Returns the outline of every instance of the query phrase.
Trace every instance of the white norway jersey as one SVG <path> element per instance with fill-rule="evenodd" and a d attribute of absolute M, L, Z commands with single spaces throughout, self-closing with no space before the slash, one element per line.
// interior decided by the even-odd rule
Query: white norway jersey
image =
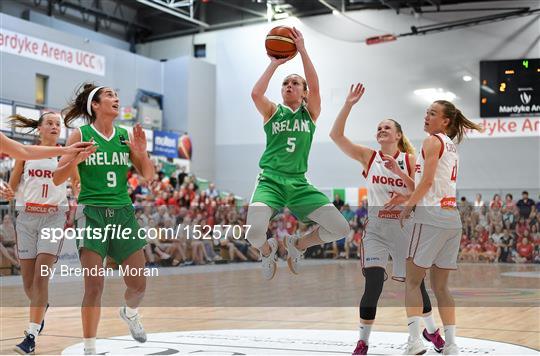
<path fill-rule="evenodd" d="M 374 152 L 370 160 L 367 173 L 364 170 L 363 174 L 368 183 L 368 217 L 370 218 L 399 219 L 400 209 L 385 210 L 383 207 L 390 199 L 394 193 L 406 193 L 407 189 L 404 181 L 398 176 L 385 167 L 382 157 L 382 152 Z M 405 174 L 410 176 L 411 168 L 408 154 L 403 152 L 398 152 L 393 156 L 400 168 Z"/>
<path fill-rule="evenodd" d="M 57 158 L 25 161 L 24 166 L 24 170 L 17 193 L 17 208 L 29 213 L 53 213 L 59 211 L 67 211 L 68 205 L 66 194 L 66 182 L 56 187 L 52 180 L 54 171 L 56 170 L 58 163 Z"/>
<path fill-rule="evenodd" d="M 443 134 L 438 134 L 434 136 L 440 140 L 442 145 L 433 183 L 428 192 L 417 205 L 414 216 L 415 222 L 446 228 L 461 228 L 461 222 L 457 208 L 456 201 L 456 189 L 457 173 L 459 158 L 455 144 L 449 137 Z M 422 154 L 418 156 L 416 167 L 415 185 L 418 186 L 422 178 L 424 170 L 424 151 L 422 148 Z"/>

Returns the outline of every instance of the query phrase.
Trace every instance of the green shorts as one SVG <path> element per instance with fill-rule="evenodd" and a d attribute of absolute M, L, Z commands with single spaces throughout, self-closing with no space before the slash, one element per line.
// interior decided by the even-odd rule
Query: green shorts
<path fill-rule="evenodd" d="M 81 231 L 82 239 L 77 239 L 77 246 L 79 250 L 83 247 L 95 252 L 99 254 L 103 259 L 109 255 L 116 263 L 121 264 L 130 256 L 135 252 L 143 248 L 146 244 L 145 236 L 140 237 L 138 236 L 140 228 L 135 216 L 133 207 L 129 205 L 118 208 L 110 208 L 94 206 L 85 206 L 83 210 L 83 217 L 78 221 L 77 228 Z"/>
<path fill-rule="evenodd" d="M 250 203 L 261 202 L 277 210 L 288 207 L 295 216 L 300 220 L 304 222 L 308 222 L 310 218 L 306 217 L 315 210 L 330 203 L 328 197 L 318 190 L 306 180 L 305 175 L 294 175 L 286 176 L 267 171 L 263 171 L 258 177 L 256 187 Z"/>

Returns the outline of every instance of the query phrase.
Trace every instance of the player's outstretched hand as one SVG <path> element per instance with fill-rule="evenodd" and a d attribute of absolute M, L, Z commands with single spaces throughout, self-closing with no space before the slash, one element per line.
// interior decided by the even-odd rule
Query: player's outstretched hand
<path fill-rule="evenodd" d="M 409 195 L 405 195 L 401 193 L 397 192 L 393 192 L 392 197 L 392 198 L 385 203 L 384 208 L 385 209 L 391 210 L 396 207 L 403 204 L 407 201 L 410 196 Z"/>
<path fill-rule="evenodd" d="M 5 200 L 7 201 L 11 201 L 14 197 L 15 194 L 10 186 L 4 182 L 0 182 L 0 198 Z"/>
<path fill-rule="evenodd" d="M 275 65 L 279 66 L 285 63 L 290 60 L 294 57 L 294 56 L 295 55 L 284 58 L 278 58 L 270 56 L 269 57 L 271 61 L 271 63 L 275 64 Z"/>
<path fill-rule="evenodd" d="M 306 51 L 305 47 L 304 40 L 302 33 L 295 27 L 293 27 L 291 33 L 293 39 L 298 52 L 302 54 L 302 53 Z"/>
<path fill-rule="evenodd" d="M 133 154 L 138 155 L 147 154 L 147 144 L 146 137 L 145 133 L 140 124 L 138 124 L 133 128 L 133 132 L 129 134 L 130 139 L 129 142 L 126 142 L 130 149 Z"/>
<path fill-rule="evenodd" d="M 356 85 L 352 84 L 348 95 L 346 99 L 346 103 L 353 105 L 357 103 L 363 95 L 365 91 L 365 88 L 362 83 L 357 83 Z"/>
<path fill-rule="evenodd" d="M 81 152 L 82 152 L 87 149 L 91 149 L 92 146 L 94 146 L 94 141 L 88 141 L 86 142 L 77 142 L 69 146 L 64 147 L 64 154 L 70 155 L 74 155 L 74 156 Z"/>
<path fill-rule="evenodd" d="M 384 162 L 384 164 L 385 168 L 389 170 L 393 173 L 397 175 L 401 174 L 400 173 L 400 169 L 396 160 L 391 156 L 384 154 L 383 155 L 381 151 L 381 156 Z"/>

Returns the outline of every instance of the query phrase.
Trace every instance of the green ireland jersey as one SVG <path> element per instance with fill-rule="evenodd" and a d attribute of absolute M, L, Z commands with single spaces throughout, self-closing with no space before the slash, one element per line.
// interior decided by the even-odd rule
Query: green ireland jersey
<path fill-rule="evenodd" d="M 85 125 L 80 127 L 82 141 L 89 141 L 93 138 L 98 145 L 97 150 L 83 162 L 78 165 L 78 169 L 81 183 L 81 190 L 78 199 L 79 203 L 85 205 L 109 207 L 119 207 L 132 204 L 127 189 L 127 175 L 130 165 L 130 160 L 129 158 L 130 150 L 125 141 L 129 140 L 129 136 L 127 130 L 114 125 L 113 133 L 111 137 L 107 138 L 92 125 Z"/>
<path fill-rule="evenodd" d="M 264 128 L 266 135 L 266 148 L 259 162 L 260 169 L 272 171 L 286 175 L 293 175 L 304 174 L 307 170 L 309 154 L 314 133 L 316 127 L 307 109 L 303 104 L 294 112 L 287 106 L 278 103 L 277 109 L 273 116 L 266 122 Z"/>

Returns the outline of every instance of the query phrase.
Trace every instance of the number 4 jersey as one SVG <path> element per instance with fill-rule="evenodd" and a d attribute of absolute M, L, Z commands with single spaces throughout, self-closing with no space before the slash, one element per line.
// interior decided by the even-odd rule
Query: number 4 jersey
<path fill-rule="evenodd" d="M 84 125 L 79 128 L 81 133 L 82 141 L 90 141 L 92 138 L 98 145 L 97 151 L 78 165 L 79 172 L 81 183 L 81 189 L 78 200 L 80 204 L 92 206 L 119 207 L 133 204 L 127 190 L 127 176 L 130 165 L 130 161 L 129 157 L 130 151 L 129 146 L 125 143 L 129 138 L 127 130 L 114 126 L 112 135 L 108 138 L 101 133 L 92 125 Z"/>
<path fill-rule="evenodd" d="M 415 211 L 414 220 L 416 222 L 448 229 L 455 228 L 461 228 L 461 222 L 456 203 L 456 189 L 457 171 L 459 159 L 456 146 L 450 138 L 443 134 L 433 135 L 438 138 L 441 143 L 438 162 L 433 183 L 429 190 L 418 204 Z M 417 188 L 423 176 L 425 160 L 423 148 L 422 154 L 417 158 L 415 184 Z"/>
<path fill-rule="evenodd" d="M 16 198 L 18 210 L 30 213 L 50 214 L 61 211 L 67 211 L 68 205 L 66 194 L 66 182 L 56 187 L 52 181 L 53 173 L 57 169 L 58 162 L 57 158 L 50 158 L 46 159 L 25 161 L 23 175 L 21 179 L 21 184 L 18 189 Z"/>

